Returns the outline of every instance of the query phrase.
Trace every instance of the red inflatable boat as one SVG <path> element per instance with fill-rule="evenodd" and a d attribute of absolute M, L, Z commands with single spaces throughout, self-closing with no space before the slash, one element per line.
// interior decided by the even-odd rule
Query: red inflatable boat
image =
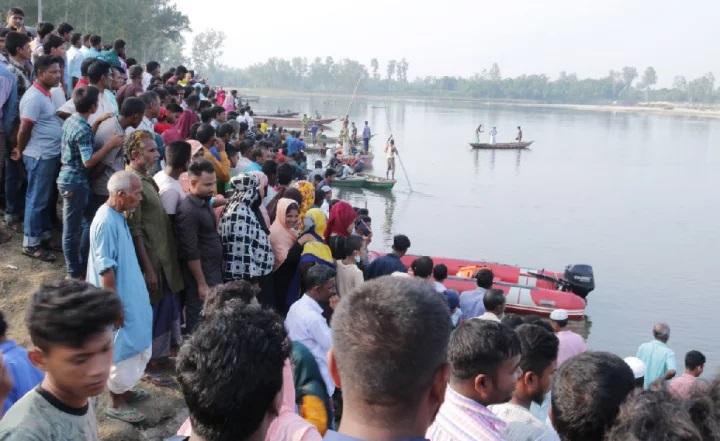
<path fill-rule="evenodd" d="M 434 264 L 445 264 L 448 268 L 448 278 L 445 282 L 446 286 L 461 293 L 476 288 L 474 274 L 481 268 L 490 268 L 494 273 L 494 288 L 501 289 L 506 295 L 506 310 L 510 312 L 548 316 L 555 309 L 561 308 L 567 310 L 570 318 L 578 320 L 584 318 L 586 303 L 585 297 L 594 289 L 594 277 L 592 268 L 588 265 L 570 265 L 562 272 L 528 268 L 498 263 L 455 259 L 439 257 L 432 257 Z M 416 256 L 407 255 L 402 258 L 403 263 L 409 268 Z"/>

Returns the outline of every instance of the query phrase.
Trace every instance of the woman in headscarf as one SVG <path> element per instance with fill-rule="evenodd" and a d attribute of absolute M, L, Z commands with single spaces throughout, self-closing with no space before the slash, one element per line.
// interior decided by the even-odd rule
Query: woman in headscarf
<path fill-rule="evenodd" d="M 303 197 L 303 201 L 299 208 L 300 208 L 300 218 L 304 223 L 305 216 L 309 209 L 311 209 L 314 203 L 315 192 L 315 188 L 313 184 L 305 180 L 301 180 L 293 184 L 292 187 L 299 190 Z"/>
<path fill-rule="evenodd" d="M 265 205 L 263 202 L 266 196 L 269 182 L 269 180 L 266 174 L 262 172 L 257 171 L 249 172 L 258 177 L 259 181 L 259 188 L 261 203 L 259 208 L 264 220 L 266 225 L 271 225 L 271 223 L 268 212 Z"/>
<path fill-rule="evenodd" d="M 271 273 L 274 265 L 274 255 L 271 248 L 269 238 L 269 230 L 259 209 L 261 202 L 258 177 L 251 174 L 241 174 L 231 179 L 235 192 L 228 202 L 223 212 L 219 226 L 219 232 L 222 240 L 224 252 L 224 266 L 223 277 L 225 282 L 240 279 L 250 281 L 259 285 L 261 292 L 258 298 L 261 304 L 270 306 L 274 305 L 274 296 Z"/>
<path fill-rule="evenodd" d="M 341 260 L 345 259 L 345 239 L 351 234 L 354 229 L 357 213 L 353 207 L 348 203 L 344 201 L 339 201 L 334 204 L 330 210 L 330 214 L 327 229 L 325 236 L 326 241 L 332 250 L 333 256 L 336 260 Z"/>
<path fill-rule="evenodd" d="M 326 220 L 324 213 L 320 209 L 312 208 L 306 214 L 304 221 L 304 229 L 298 241 L 303 247 L 299 264 L 289 288 L 287 302 L 288 307 L 299 298 L 301 291 L 301 281 L 307 270 L 314 265 L 325 265 L 334 269 L 335 265 L 331 250 L 325 242 Z"/>
<path fill-rule="evenodd" d="M 285 317 L 288 307 L 287 302 L 288 290 L 297 269 L 303 247 L 298 244 L 298 235 L 295 229 L 299 218 L 299 204 L 294 200 L 287 198 L 281 198 L 277 205 L 277 213 L 270 229 L 270 241 L 275 259 L 273 278 L 276 296 L 275 310 Z M 299 293 L 295 293 L 293 297 L 297 297 Z"/>

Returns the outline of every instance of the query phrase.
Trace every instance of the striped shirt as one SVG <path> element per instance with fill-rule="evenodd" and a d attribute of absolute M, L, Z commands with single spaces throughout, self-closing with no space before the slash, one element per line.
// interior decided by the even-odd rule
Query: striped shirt
<path fill-rule="evenodd" d="M 503 433 L 506 428 L 506 424 L 483 405 L 454 391 L 450 385 L 446 388 L 445 400 L 440 409 L 435 420 L 428 430 L 426 437 L 432 441 L 504 441 Z"/>

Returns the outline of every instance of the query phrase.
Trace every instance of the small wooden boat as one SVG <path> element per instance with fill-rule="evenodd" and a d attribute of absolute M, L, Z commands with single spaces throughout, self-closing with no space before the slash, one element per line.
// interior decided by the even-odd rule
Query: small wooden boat
<path fill-rule="evenodd" d="M 365 182 L 363 187 L 372 190 L 391 190 L 394 186 L 397 180 L 373 176 L 366 176 Z"/>
<path fill-rule="evenodd" d="M 534 141 L 529 141 L 527 142 L 521 142 L 499 143 L 492 144 L 486 143 L 469 143 L 473 149 L 507 149 L 512 150 L 527 149 Z"/>
<path fill-rule="evenodd" d="M 297 112 L 275 112 L 277 113 L 269 114 L 258 114 L 254 115 L 254 118 L 264 119 L 267 118 L 291 118 L 296 117 L 300 114 Z"/>
<path fill-rule="evenodd" d="M 351 176 L 344 178 L 337 178 L 332 181 L 331 186 L 341 187 L 356 188 L 362 188 L 365 184 L 367 178 L 360 176 Z"/>

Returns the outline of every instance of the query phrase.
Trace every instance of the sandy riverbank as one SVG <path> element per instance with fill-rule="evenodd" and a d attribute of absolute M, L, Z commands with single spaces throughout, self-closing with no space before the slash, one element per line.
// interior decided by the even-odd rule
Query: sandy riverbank
<path fill-rule="evenodd" d="M 379 95 L 367 95 L 357 94 L 356 98 L 385 100 L 383 99 L 403 99 L 437 101 L 475 102 L 490 106 L 494 105 L 501 106 L 556 109 L 599 112 L 641 113 L 671 116 L 696 117 L 701 118 L 720 119 L 720 106 L 714 105 L 693 105 L 686 103 L 652 102 L 633 105 L 607 104 L 568 104 L 546 103 L 516 100 L 492 100 L 480 98 L 473 98 L 438 96 L 399 95 L 390 97 Z M 330 97 L 349 100 L 352 94 L 309 92 L 275 89 L 258 89 L 238 88 L 242 95 L 276 97 L 290 96 L 305 97 Z M 250 103 L 258 107 L 262 107 L 262 99 L 259 103 Z"/>

